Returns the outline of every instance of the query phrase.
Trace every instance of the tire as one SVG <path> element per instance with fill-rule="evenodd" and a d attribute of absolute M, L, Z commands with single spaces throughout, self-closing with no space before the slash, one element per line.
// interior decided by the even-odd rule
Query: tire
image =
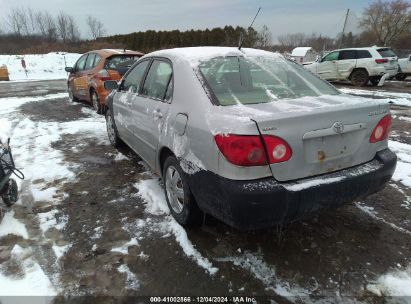
<path fill-rule="evenodd" d="M 403 74 L 397 74 L 395 77 L 396 79 L 400 81 L 404 81 L 406 79 L 407 75 Z"/>
<path fill-rule="evenodd" d="M 121 146 L 123 142 L 122 141 L 119 136 L 118 133 L 113 116 L 110 109 L 107 109 L 105 116 L 106 118 L 106 127 L 109 140 L 112 145 L 117 148 Z"/>
<path fill-rule="evenodd" d="M 11 207 L 18 199 L 18 187 L 16 182 L 14 179 L 10 179 L 6 187 L 7 187 L 4 194 L 2 196 L 3 201 L 6 206 Z"/>
<path fill-rule="evenodd" d="M 355 86 L 364 86 L 368 84 L 369 78 L 367 71 L 362 69 L 357 70 L 353 71 L 350 77 L 351 83 Z"/>
<path fill-rule="evenodd" d="M 91 94 L 90 95 L 91 100 L 93 107 L 96 112 L 96 113 L 100 114 L 104 113 L 102 111 L 102 105 L 100 104 L 100 100 L 98 95 L 96 91 L 92 90 Z"/>
<path fill-rule="evenodd" d="M 189 187 L 187 176 L 182 170 L 178 160 L 174 156 L 170 156 L 164 161 L 163 172 L 163 176 L 164 190 L 168 206 L 172 215 L 179 224 L 183 226 L 197 226 L 202 224 L 203 213 L 199 208 L 196 203 L 193 195 Z"/>
<path fill-rule="evenodd" d="M 371 78 L 369 79 L 372 85 L 374 86 L 378 85 L 378 84 L 380 80 L 380 78 Z"/>
<path fill-rule="evenodd" d="M 74 96 L 74 94 L 70 85 L 68 85 L 68 90 L 69 100 L 72 102 L 76 102 L 80 100 L 78 98 Z"/>

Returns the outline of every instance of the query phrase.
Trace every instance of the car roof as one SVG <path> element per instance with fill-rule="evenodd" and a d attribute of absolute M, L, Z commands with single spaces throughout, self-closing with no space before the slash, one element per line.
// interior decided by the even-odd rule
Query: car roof
<path fill-rule="evenodd" d="M 121 49 L 102 49 L 98 50 L 95 50 L 87 52 L 89 53 L 93 53 L 93 52 L 103 56 L 104 57 L 109 57 L 113 55 L 132 55 L 143 56 L 144 54 L 144 53 L 137 51 Z"/>
<path fill-rule="evenodd" d="M 153 56 L 174 58 L 176 60 L 181 60 L 188 61 L 191 63 L 195 63 L 200 61 L 217 57 L 234 56 L 272 56 L 280 58 L 284 58 L 280 54 L 257 49 L 247 48 L 243 48 L 240 50 L 235 47 L 187 47 L 181 48 L 166 49 L 152 52 L 146 55 L 148 57 L 153 57 Z"/>
<path fill-rule="evenodd" d="M 389 47 L 383 47 L 373 46 L 371 47 L 355 47 L 349 48 L 337 49 L 334 51 L 350 50 L 371 50 L 388 49 L 392 49 Z"/>

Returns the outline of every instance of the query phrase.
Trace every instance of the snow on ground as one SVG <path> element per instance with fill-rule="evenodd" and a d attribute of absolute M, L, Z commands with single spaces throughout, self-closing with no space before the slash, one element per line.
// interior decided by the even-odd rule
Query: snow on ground
<path fill-rule="evenodd" d="M 11 234 L 18 236 L 20 236 L 26 239 L 28 239 L 29 238 L 27 230 L 24 224 L 14 218 L 14 211 L 12 210 L 8 212 L 4 215 L 4 216 L 0 223 L 0 237 L 2 237 Z"/>
<path fill-rule="evenodd" d="M 273 291 L 277 294 L 286 298 L 291 301 L 295 298 L 302 297 L 306 297 L 310 295 L 310 292 L 298 286 L 292 286 L 287 282 L 280 280 L 276 275 L 275 269 L 265 263 L 261 256 L 248 252 L 240 255 L 240 256 L 219 258 L 215 259 L 220 262 L 231 262 L 236 266 L 248 271 L 257 279 L 261 281 L 266 287 L 268 289 Z"/>
<path fill-rule="evenodd" d="M 47 276 L 40 267 L 38 263 L 35 262 L 30 253 L 31 249 L 24 249 L 16 244 L 11 253 L 12 257 L 16 264 L 20 265 L 22 270 L 21 272 L 14 276 L 6 276 L 0 272 L 0 301 L 2 302 L 1 297 L 12 296 L 39 296 L 43 297 L 50 296 L 54 296 L 57 294 L 53 286 Z M 34 300 L 34 303 L 46 303 L 50 301 L 45 298 Z M 10 302 L 6 297 L 4 303 Z"/>
<path fill-rule="evenodd" d="M 407 187 L 411 188 L 411 145 L 390 140 L 389 143 L 389 148 L 397 154 L 397 164 L 396 169 L 392 178 L 394 180 L 400 182 Z"/>
<path fill-rule="evenodd" d="M 339 88 L 340 91 L 346 94 L 375 97 L 381 98 L 383 98 L 379 100 L 386 100 L 388 104 L 388 102 L 392 102 L 397 105 L 400 105 L 407 106 L 411 107 L 411 95 L 410 93 L 406 93 L 392 92 L 379 90 L 375 91 L 358 89 L 350 88 Z"/>
<path fill-rule="evenodd" d="M 376 282 L 367 286 L 367 290 L 379 296 L 392 296 L 396 297 L 396 303 L 411 303 L 411 264 L 405 270 L 397 269 L 382 276 L 377 279 Z M 399 298 L 403 296 L 405 298 Z"/>
<path fill-rule="evenodd" d="M 72 67 L 81 55 L 82 54 L 58 52 L 47 53 L 49 54 L 27 55 L 0 55 L 0 66 L 5 65 L 7 66 L 9 73 L 9 77 L 11 81 L 18 81 L 54 79 L 62 79 L 67 78 L 67 72 L 65 72 L 65 67 Z M 26 63 L 27 77 L 21 63 L 23 57 Z"/>
<path fill-rule="evenodd" d="M 32 196 L 33 202 L 27 201 L 23 202 L 35 205 L 44 201 L 50 204 L 59 204 L 66 194 L 58 192 L 58 187 L 51 183 L 58 181 L 60 185 L 76 178 L 73 170 L 77 166 L 65 161 L 63 153 L 53 147 L 53 143 L 61 140 L 64 134 L 76 134 L 79 138 L 79 142 L 85 138 L 94 138 L 101 144 L 108 144 L 104 117 L 94 113 L 89 117 L 75 121 L 63 122 L 47 122 L 31 120 L 28 116 L 23 115 L 17 110 L 23 104 L 64 98 L 68 99 L 67 93 L 60 93 L 34 97 L 10 98 L 0 98 L 0 119 L 1 135 L 3 139 L 8 137 L 12 138 L 10 143 L 17 168 L 22 168 L 26 178 L 24 184 L 18 179 L 18 184 L 21 193 Z M 32 256 L 22 260 L 22 276 L 10 278 L 0 271 L 0 295 L 32 295 L 51 296 L 56 294 L 55 290 L 58 286 L 53 287 L 47 276 Z M 69 219 L 61 215 L 55 208 L 50 211 L 38 214 L 39 226 L 44 236 L 45 232 L 52 228 L 62 230 Z M 14 211 L 9 211 L 5 216 L 0 225 L 0 237 L 11 233 L 26 238 L 30 238 L 25 226 L 14 218 Z M 53 250 L 57 260 L 62 257 L 69 247 L 53 245 Z M 16 204 L 23 204 L 20 199 Z"/>
<path fill-rule="evenodd" d="M 218 270 L 207 258 L 203 257 L 188 238 L 187 233 L 183 227 L 177 223 L 170 213 L 166 200 L 163 189 L 159 183 L 159 179 L 150 179 L 146 180 L 142 180 L 134 185 L 138 190 L 138 194 L 146 203 L 145 209 L 148 214 L 159 215 L 163 216 L 161 222 L 152 228 L 159 230 L 165 235 L 171 234 L 175 236 L 176 240 L 186 255 L 195 261 L 198 265 L 206 270 L 209 274 L 214 275 Z"/>

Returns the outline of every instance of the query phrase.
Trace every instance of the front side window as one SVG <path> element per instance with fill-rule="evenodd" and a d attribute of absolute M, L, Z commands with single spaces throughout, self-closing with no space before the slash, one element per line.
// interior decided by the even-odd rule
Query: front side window
<path fill-rule="evenodd" d="M 357 58 L 357 54 L 355 50 L 344 50 L 339 52 L 339 60 L 344 60 L 355 59 Z"/>
<path fill-rule="evenodd" d="M 143 88 L 142 93 L 144 95 L 151 98 L 161 100 L 167 100 L 171 99 L 172 79 L 172 68 L 170 63 L 163 61 L 158 60 L 154 60 L 147 75 Z"/>
<path fill-rule="evenodd" d="M 334 61 L 338 59 L 339 53 L 340 52 L 333 52 L 327 55 L 323 58 L 322 62 L 329 61 Z"/>
<path fill-rule="evenodd" d="M 84 69 L 87 57 L 87 53 L 86 55 L 84 55 L 77 61 L 75 70 L 77 71 L 75 72 L 79 71 L 83 71 Z"/>
<path fill-rule="evenodd" d="M 242 57 L 233 56 L 229 57 L 219 57 L 202 62 L 199 66 L 200 73 L 217 99 L 217 103 L 224 106 L 238 104 L 252 104 L 274 102 L 281 99 L 290 98 L 296 98 L 308 96 L 333 95 L 339 94 L 339 92 L 327 83 L 312 74 L 299 65 L 290 62 L 284 59 L 270 56 L 254 57 Z"/>
<path fill-rule="evenodd" d="M 138 64 L 127 74 L 121 87 L 121 90 L 130 92 L 134 93 L 138 93 L 140 89 L 141 83 L 145 73 L 150 61 L 146 60 Z"/>

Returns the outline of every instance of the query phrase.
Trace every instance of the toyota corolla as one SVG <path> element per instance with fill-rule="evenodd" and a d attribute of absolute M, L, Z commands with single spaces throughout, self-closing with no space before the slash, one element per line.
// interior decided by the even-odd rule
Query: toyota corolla
<path fill-rule="evenodd" d="M 114 146 L 125 142 L 163 179 L 165 195 L 171 213 L 181 225 L 200 223 L 205 212 L 238 229 L 253 229 L 267 227 L 303 217 L 321 209 L 337 207 L 378 191 L 390 180 L 396 165 L 396 155 L 388 149 L 388 139 L 391 123 L 389 105 L 375 100 L 344 95 L 332 86 L 298 65 L 277 54 L 260 50 L 217 47 L 199 47 L 156 51 L 141 58 L 127 73 L 119 83 L 111 81 L 105 83 L 106 88 L 112 90 L 107 100 L 106 119 L 109 138 Z"/>

